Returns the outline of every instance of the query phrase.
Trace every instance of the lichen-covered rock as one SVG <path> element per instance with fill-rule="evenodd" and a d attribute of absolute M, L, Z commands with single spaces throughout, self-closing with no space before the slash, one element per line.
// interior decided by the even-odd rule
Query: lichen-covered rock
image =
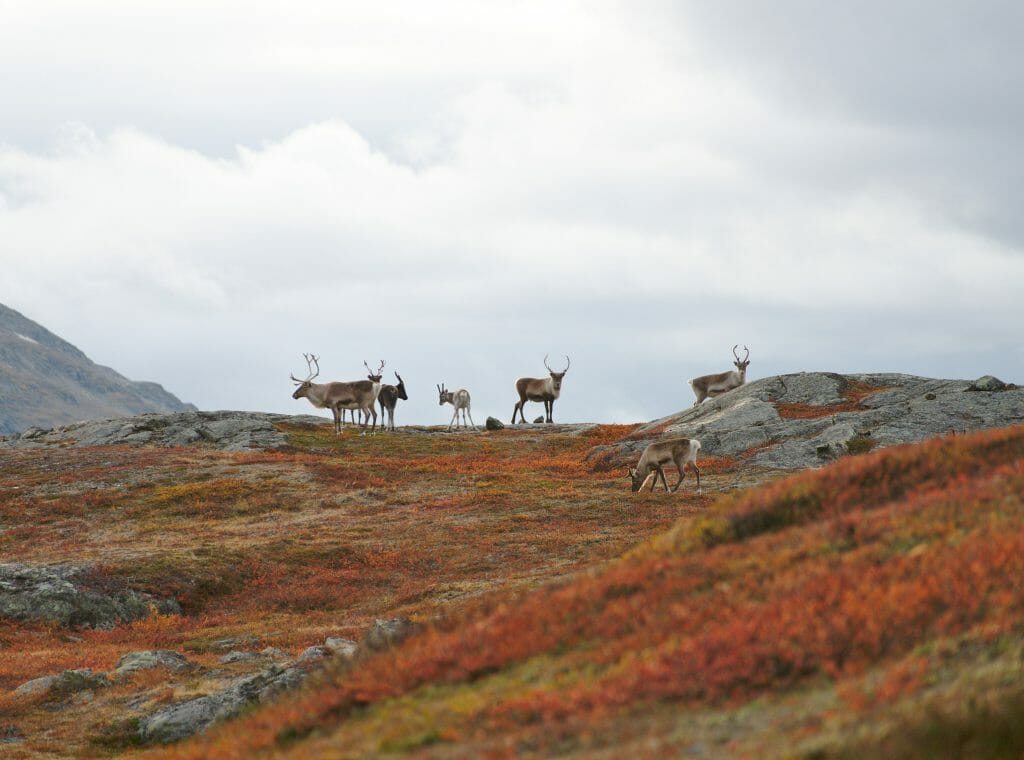
<path fill-rule="evenodd" d="M 864 441 L 870 439 L 872 447 L 915 442 L 938 435 L 1024 423 L 1024 390 L 1006 385 L 1000 393 L 965 393 L 980 386 L 995 391 L 999 382 L 939 380 L 899 374 L 873 374 L 843 375 L 813 372 L 762 378 L 694 407 L 644 425 L 621 442 L 593 449 L 588 457 L 595 467 L 604 469 L 631 464 L 651 440 L 687 436 L 701 441 L 703 455 L 743 457 L 748 465 L 787 470 L 820 466 L 838 456 L 865 449 Z M 687 400 L 680 388 L 680 401 Z"/>
<path fill-rule="evenodd" d="M 84 669 L 66 670 L 57 675 L 47 676 L 31 680 L 21 685 L 14 691 L 17 696 L 30 696 L 44 694 L 48 696 L 64 697 L 88 690 L 93 690 L 110 686 L 110 681 L 106 675 L 102 673 L 94 674 L 92 669 Z"/>
<path fill-rule="evenodd" d="M 169 650 L 145 650 L 124 654 L 117 662 L 114 672 L 120 675 L 126 675 L 136 671 L 161 667 L 176 672 L 180 672 L 197 666 L 182 654 Z"/>
<path fill-rule="evenodd" d="M 323 646 L 329 649 L 334 655 L 349 658 L 353 657 L 358 649 L 358 643 L 354 640 L 336 637 L 328 637 L 325 641 Z"/>
<path fill-rule="evenodd" d="M 168 414 L 149 414 L 140 416 L 81 422 L 44 431 L 33 428 L 0 443 L 0 448 L 36 448 L 48 446 L 147 445 L 170 447 L 193 445 L 202 445 L 229 451 L 278 448 L 286 444 L 288 437 L 277 428 L 278 424 L 285 421 L 295 424 L 324 424 L 323 418 L 305 415 L 295 416 L 235 411 L 222 411 L 210 412 L 188 411 Z"/>
<path fill-rule="evenodd" d="M 1008 385 L 992 375 L 986 375 L 975 380 L 967 390 L 979 392 L 998 392 L 1008 389 Z"/>
<path fill-rule="evenodd" d="M 422 626 L 406 618 L 396 618 L 392 619 L 377 619 L 368 631 L 362 642 L 363 647 L 371 651 L 378 651 L 387 649 L 400 643 L 417 631 Z"/>
<path fill-rule="evenodd" d="M 36 566 L 16 564 L 0 564 L 0 618 L 46 621 L 74 627 L 109 628 L 120 622 L 130 622 L 144 618 L 154 610 L 165 614 L 181 612 L 179 606 L 172 600 L 161 600 L 135 591 L 125 590 L 114 593 L 89 587 L 88 567 L 70 565 Z"/>
<path fill-rule="evenodd" d="M 296 666 L 285 668 L 276 665 L 255 675 L 247 677 L 218 692 L 178 703 L 146 717 L 139 721 L 139 735 L 142 741 L 149 743 L 172 743 L 201 732 L 213 724 L 236 716 L 249 705 L 268 701 L 283 691 L 296 688 L 308 676 L 309 670 Z"/>
<path fill-rule="evenodd" d="M 490 431 L 496 431 L 504 429 L 505 427 L 504 423 L 490 415 L 485 422 L 485 428 Z"/>

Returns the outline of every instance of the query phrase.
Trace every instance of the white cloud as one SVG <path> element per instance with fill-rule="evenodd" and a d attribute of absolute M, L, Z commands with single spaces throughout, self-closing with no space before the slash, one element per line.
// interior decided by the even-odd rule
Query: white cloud
<path fill-rule="evenodd" d="M 932 199 L 871 162 L 916 142 L 906 128 L 795 109 L 686 42 L 695 33 L 669 13 L 670 33 L 652 33 L 653 17 L 624 8 L 566 3 L 399 9 L 309 5 L 286 13 L 277 5 L 180 5 L 127 13 L 121 4 L 68 5 L 55 14 L 26 5 L 0 33 L 0 70 L 20 69 L 10 133 L 0 132 L 0 298 L 131 377 L 155 379 L 199 406 L 306 411 L 288 397 L 287 373 L 301 370 L 301 351 L 321 353 L 324 377 L 360 377 L 363 359 L 385 358 L 406 377 L 412 397 L 405 419 L 440 420 L 430 393 L 438 380 L 472 389 L 475 410 L 510 415 L 514 377 L 541 372 L 544 353 L 574 355 L 558 417 L 607 419 L 667 413 L 691 403 L 685 378 L 726 365 L 733 342 L 752 346 L 751 376 L 804 369 L 927 371 L 947 375 L 1024 375 L 1017 327 L 1024 260 L 1013 247 L 937 212 Z M 33 106 L 44 80 L 56 76 L 54 101 Z M 86 39 L 72 32 L 84 14 L 102 28 Z M 49 59 L 32 42 L 42 33 L 55 42 Z"/>

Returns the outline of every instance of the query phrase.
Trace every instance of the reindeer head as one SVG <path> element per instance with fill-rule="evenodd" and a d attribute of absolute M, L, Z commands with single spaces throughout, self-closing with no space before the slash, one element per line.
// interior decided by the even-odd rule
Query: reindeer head
<path fill-rule="evenodd" d="M 571 363 L 568 356 L 566 356 L 567 364 L 566 369 L 558 373 L 551 369 L 547 362 L 547 355 L 545 355 L 544 362 L 545 366 L 549 373 L 552 380 L 553 388 L 556 392 L 560 390 L 563 379 L 568 370 Z"/>
<path fill-rule="evenodd" d="M 742 377 L 745 377 L 746 370 L 750 363 L 749 358 L 749 349 L 744 345 L 745 353 L 744 359 L 740 360 L 736 351 L 738 344 L 733 346 L 733 352 L 735 360 L 734 364 Z"/>
<path fill-rule="evenodd" d="M 397 398 L 404 400 L 408 400 L 408 398 L 404 384 L 404 382 L 400 376 L 396 371 L 395 375 L 399 382 L 397 386 L 395 386 Z"/>
<path fill-rule="evenodd" d="M 367 379 L 375 383 L 379 383 L 382 381 L 383 373 L 382 371 L 385 364 L 384 360 L 381 360 L 380 365 L 374 373 L 364 359 L 364 364 L 369 372 Z"/>
<path fill-rule="evenodd" d="M 293 395 L 293 399 L 298 399 L 306 396 L 313 384 L 311 381 L 319 375 L 318 357 L 312 354 L 303 354 L 307 362 L 308 374 L 307 379 L 301 380 L 291 375 L 291 380 L 298 385 Z"/>
<path fill-rule="evenodd" d="M 635 493 L 642 489 L 654 473 L 649 470 L 645 475 L 640 468 L 628 468 L 628 473 L 627 478 L 631 480 L 631 491 Z"/>
<path fill-rule="evenodd" d="M 446 403 L 453 403 L 453 392 L 444 388 L 444 383 L 437 386 L 439 394 L 439 405 L 443 405 Z"/>

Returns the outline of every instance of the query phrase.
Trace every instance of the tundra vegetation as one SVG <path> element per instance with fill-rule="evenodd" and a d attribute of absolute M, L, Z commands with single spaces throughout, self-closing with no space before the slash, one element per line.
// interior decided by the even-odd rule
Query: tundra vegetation
<path fill-rule="evenodd" d="M 307 686 L 193 739 L 156 751 L 155 758 L 331 757 L 388 754 L 439 757 L 550 755 L 662 757 L 698 753 L 719 757 L 1008 756 L 1023 752 L 1024 657 L 1024 426 L 949 437 L 842 458 L 830 466 L 785 477 L 748 468 L 745 458 L 701 457 L 705 493 L 629 493 L 618 468 L 586 463 L 589 450 L 627 437 L 629 426 L 599 426 L 585 432 L 522 428 L 477 436 L 416 435 L 361 438 L 353 431 L 286 425 L 291 447 L 276 452 L 230 453 L 209 450 L 106 447 L 6 451 L 0 473 L 0 552 L 6 561 L 91 563 L 101 582 L 178 599 L 182 615 L 156 616 L 108 630 L 67 630 L 48 624 L 0 621 L 0 730 L 22 739 L 2 746 L 14 758 L 136 754 L 131 725 L 149 711 L 203 690 L 202 676 L 147 669 L 82 698 L 15 697 L 11 690 L 28 680 L 70 669 L 109 671 L 128 650 L 166 649 L 184 652 L 200 666 L 215 667 L 224 638 L 296 652 L 329 636 L 357 637 L 377 617 L 407 616 L 424 626 L 403 644 L 349 661 L 338 659 Z"/>

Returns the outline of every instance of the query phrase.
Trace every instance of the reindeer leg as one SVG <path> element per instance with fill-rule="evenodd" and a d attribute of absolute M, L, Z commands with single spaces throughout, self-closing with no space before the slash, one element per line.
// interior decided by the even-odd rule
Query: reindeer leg
<path fill-rule="evenodd" d="M 553 423 L 553 409 L 554 401 L 553 399 L 548 402 L 547 417 L 547 423 Z"/>
<path fill-rule="evenodd" d="M 693 469 L 696 474 L 697 482 L 697 493 L 700 494 L 702 493 L 700 482 L 700 471 L 695 462 L 691 462 L 690 465 Z"/>
<path fill-rule="evenodd" d="M 473 420 L 472 417 L 470 410 L 467 407 L 466 413 L 468 414 L 469 418 L 471 424 L 474 429 L 478 429 Z"/>
<path fill-rule="evenodd" d="M 665 474 L 664 469 L 659 465 L 657 468 L 657 472 L 663 485 L 667 494 L 670 491 Z M 657 482 L 657 477 L 654 481 Z"/>
<path fill-rule="evenodd" d="M 456 408 L 454 412 L 453 417 L 449 424 L 448 429 L 449 433 L 451 431 L 452 427 L 452 426 L 456 421 L 458 414 L 458 409 Z"/>
<path fill-rule="evenodd" d="M 679 479 L 678 481 L 672 490 L 672 494 L 673 493 L 677 492 L 683 481 L 685 477 L 685 464 L 681 464 L 677 463 L 677 468 L 679 475 Z"/>

